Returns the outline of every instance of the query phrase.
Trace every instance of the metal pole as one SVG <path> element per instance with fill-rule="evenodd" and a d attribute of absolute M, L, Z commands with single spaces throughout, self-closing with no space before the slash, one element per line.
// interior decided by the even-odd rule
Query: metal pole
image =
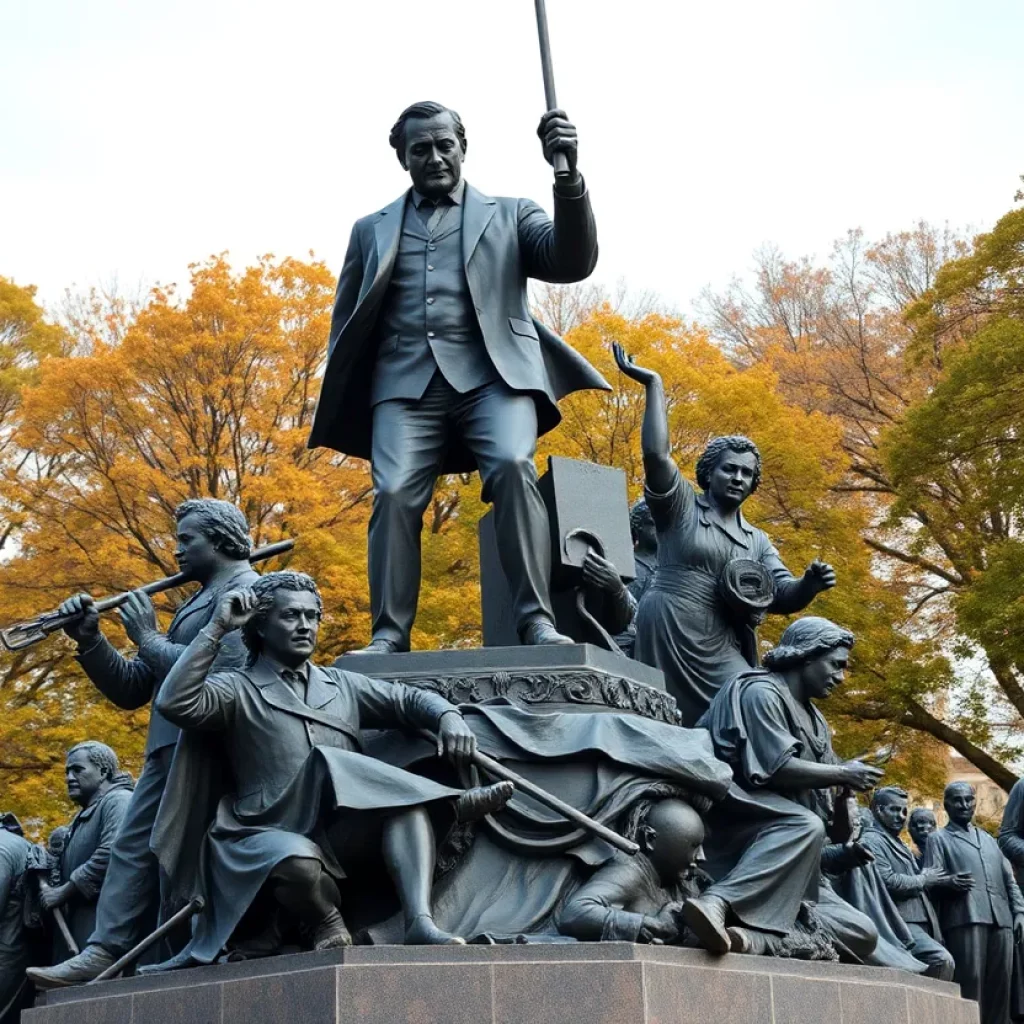
<path fill-rule="evenodd" d="M 513 783 L 517 789 L 521 790 L 576 824 L 581 826 L 620 850 L 632 856 L 639 852 L 639 846 L 576 809 L 540 787 L 512 771 L 489 756 L 478 751 L 472 758 L 474 764 L 491 774 Z"/>
<path fill-rule="evenodd" d="M 65 917 L 60 907 L 53 907 L 52 913 L 64 941 L 73 955 L 79 954 L 80 950 L 70 930 Z"/>
<path fill-rule="evenodd" d="M 186 905 L 169 918 L 153 932 L 100 974 L 87 984 L 94 984 L 114 978 L 137 960 L 150 948 L 177 926 L 201 911 L 205 905 L 203 898 L 197 895 Z"/>
<path fill-rule="evenodd" d="M 549 111 L 557 108 L 557 104 L 546 12 L 545 0 L 535 0 L 536 16 L 546 105 Z M 568 178 L 570 173 L 566 155 L 560 151 L 553 153 L 553 166 L 556 179 Z"/>
<path fill-rule="evenodd" d="M 28 622 L 24 622 L 0 631 L 0 640 L 8 651 L 18 651 L 39 642 L 47 636 L 82 617 L 77 614 L 63 616 L 52 610 Z M 186 573 L 178 573 L 173 576 L 145 584 L 138 589 L 150 596 L 195 581 Z M 258 549 L 248 557 L 252 564 L 289 552 L 294 546 L 294 539 L 286 539 Z M 126 591 L 95 602 L 95 610 L 102 613 L 119 607 L 126 602 L 132 591 Z"/>
<path fill-rule="evenodd" d="M 638 845 L 605 826 L 523 777 L 514 772 L 478 749 L 471 759 L 473 764 L 494 776 L 513 783 L 516 789 L 528 794 L 541 803 L 594 834 L 629 855 L 635 855 L 640 849 Z M 436 748 L 438 738 L 428 730 L 424 729 L 419 733 Z"/>

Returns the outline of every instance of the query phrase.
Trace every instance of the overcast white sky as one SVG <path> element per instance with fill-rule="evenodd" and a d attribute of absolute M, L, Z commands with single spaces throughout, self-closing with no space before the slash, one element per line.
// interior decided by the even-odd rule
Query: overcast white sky
<path fill-rule="evenodd" d="M 338 270 L 353 220 L 398 196 L 407 182 L 386 141 L 389 128 L 402 106 L 434 98 L 461 111 L 470 139 L 465 175 L 483 192 L 534 197 L 550 208 L 550 174 L 533 131 L 544 104 L 531 0 L 454 0 L 430 5 L 403 0 L 0 0 L 0 274 L 38 285 L 43 299 L 118 276 L 124 285 L 187 280 L 187 264 L 226 249 L 238 264 L 264 253 L 304 257 L 311 249 Z M 792 255 L 822 253 L 847 229 L 861 225 L 871 236 L 906 227 L 919 218 L 984 229 L 1009 208 L 1024 165 L 1023 3 L 1018 0 L 548 0 L 559 100 L 580 128 L 582 169 L 590 185 L 603 250 L 595 279 L 653 291 L 685 312 L 704 284 L 721 285 L 749 268 L 752 250 L 771 240 Z"/>

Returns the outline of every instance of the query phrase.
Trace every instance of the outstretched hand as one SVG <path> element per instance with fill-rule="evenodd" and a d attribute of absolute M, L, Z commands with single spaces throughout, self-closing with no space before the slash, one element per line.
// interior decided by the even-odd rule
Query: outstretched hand
<path fill-rule="evenodd" d="M 637 365 L 631 355 L 627 354 L 625 350 L 619 343 L 615 342 L 612 346 L 613 354 L 618 368 L 624 375 L 645 386 L 661 381 L 660 375 L 655 371 Z"/>
<path fill-rule="evenodd" d="M 818 593 L 835 587 L 837 582 L 837 575 L 835 570 L 831 565 L 816 558 L 807 568 L 804 575 L 805 579 L 812 584 Z"/>
<path fill-rule="evenodd" d="M 874 787 L 884 774 L 884 770 L 878 767 L 859 760 L 850 760 L 841 765 L 843 776 L 843 783 L 850 788 L 859 792 L 863 792 Z"/>
<path fill-rule="evenodd" d="M 226 633 L 240 628 L 253 617 L 256 612 L 258 600 L 255 591 L 250 588 L 228 591 L 220 598 L 210 624 L 222 633 Z"/>

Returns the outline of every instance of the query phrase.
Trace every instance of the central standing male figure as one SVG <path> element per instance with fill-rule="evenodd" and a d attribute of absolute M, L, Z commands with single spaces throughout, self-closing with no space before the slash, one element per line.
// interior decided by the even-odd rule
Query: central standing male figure
<path fill-rule="evenodd" d="M 545 113 L 538 130 L 549 163 L 557 151 L 566 154 L 571 176 L 554 189 L 554 223 L 532 200 L 485 197 L 461 178 L 467 137 L 457 112 L 428 101 L 406 108 L 391 131 L 390 141 L 413 186 L 389 206 L 356 222 L 337 287 L 325 374 L 309 447 L 325 446 L 371 460 L 375 500 L 369 528 L 369 574 L 372 620 L 371 652 L 408 651 L 419 591 L 421 522 L 439 474 L 480 470 L 484 501 L 493 501 L 500 559 L 512 593 L 520 638 L 524 644 L 572 643 L 555 630 L 549 595 L 550 536 L 534 464 L 537 437 L 559 423 L 558 399 L 575 390 L 611 388 L 585 360 L 529 314 L 527 279 L 567 284 L 588 278 L 597 263 L 596 229 L 585 185 L 577 170 L 577 132 L 561 110 Z"/>

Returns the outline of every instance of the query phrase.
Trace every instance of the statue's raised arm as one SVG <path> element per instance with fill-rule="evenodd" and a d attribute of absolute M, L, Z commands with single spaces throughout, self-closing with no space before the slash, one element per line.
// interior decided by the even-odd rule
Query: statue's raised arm
<path fill-rule="evenodd" d="M 696 464 L 696 489 L 684 479 L 673 459 L 664 387 L 659 373 L 639 365 L 617 343 L 612 349 L 620 372 L 645 387 L 646 401 L 641 433 L 647 503 L 658 534 L 659 567 L 637 610 L 634 658 L 663 670 L 668 688 L 678 702 L 686 726 L 693 726 L 725 681 L 757 664 L 756 627 L 768 612 L 790 614 L 806 607 L 818 593 L 835 585 L 836 575 L 831 566 L 815 560 L 800 578 L 789 572 L 768 536 L 745 520 L 740 507 L 758 486 L 762 474 L 761 457 L 756 445 L 747 437 L 732 435 L 711 439 Z"/>
<path fill-rule="evenodd" d="M 570 644 L 572 639 L 556 631 L 550 592 L 551 559 L 549 526 L 535 471 L 537 439 L 560 422 L 559 399 L 585 389 L 609 390 L 608 384 L 584 358 L 532 316 L 526 284 L 530 278 L 556 283 L 579 282 L 591 275 L 598 258 L 597 232 L 586 183 L 577 166 L 578 131 L 562 109 L 547 110 L 537 130 L 545 160 L 562 167 L 552 195 L 553 218 L 529 198 L 488 196 L 467 183 L 462 173 L 468 135 L 458 113 L 431 100 L 408 106 L 394 125 L 388 138 L 411 186 L 391 203 L 356 222 L 339 279 L 320 399 L 308 443 L 370 460 L 374 495 L 368 537 L 371 638 L 366 653 L 408 652 L 419 598 L 421 525 L 439 474 L 480 472 L 483 501 L 493 503 L 498 557 L 510 587 L 518 639 L 525 645 Z"/>
<path fill-rule="evenodd" d="M 657 372 L 638 365 L 632 356 L 626 353 L 621 344 L 613 343 L 613 353 L 619 370 L 629 378 L 644 386 L 646 392 L 645 409 L 641 433 L 641 443 L 645 472 L 646 489 L 657 494 L 667 494 L 680 475 L 678 469 L 671 457 L 668 418 L 662 379 Z"/>

